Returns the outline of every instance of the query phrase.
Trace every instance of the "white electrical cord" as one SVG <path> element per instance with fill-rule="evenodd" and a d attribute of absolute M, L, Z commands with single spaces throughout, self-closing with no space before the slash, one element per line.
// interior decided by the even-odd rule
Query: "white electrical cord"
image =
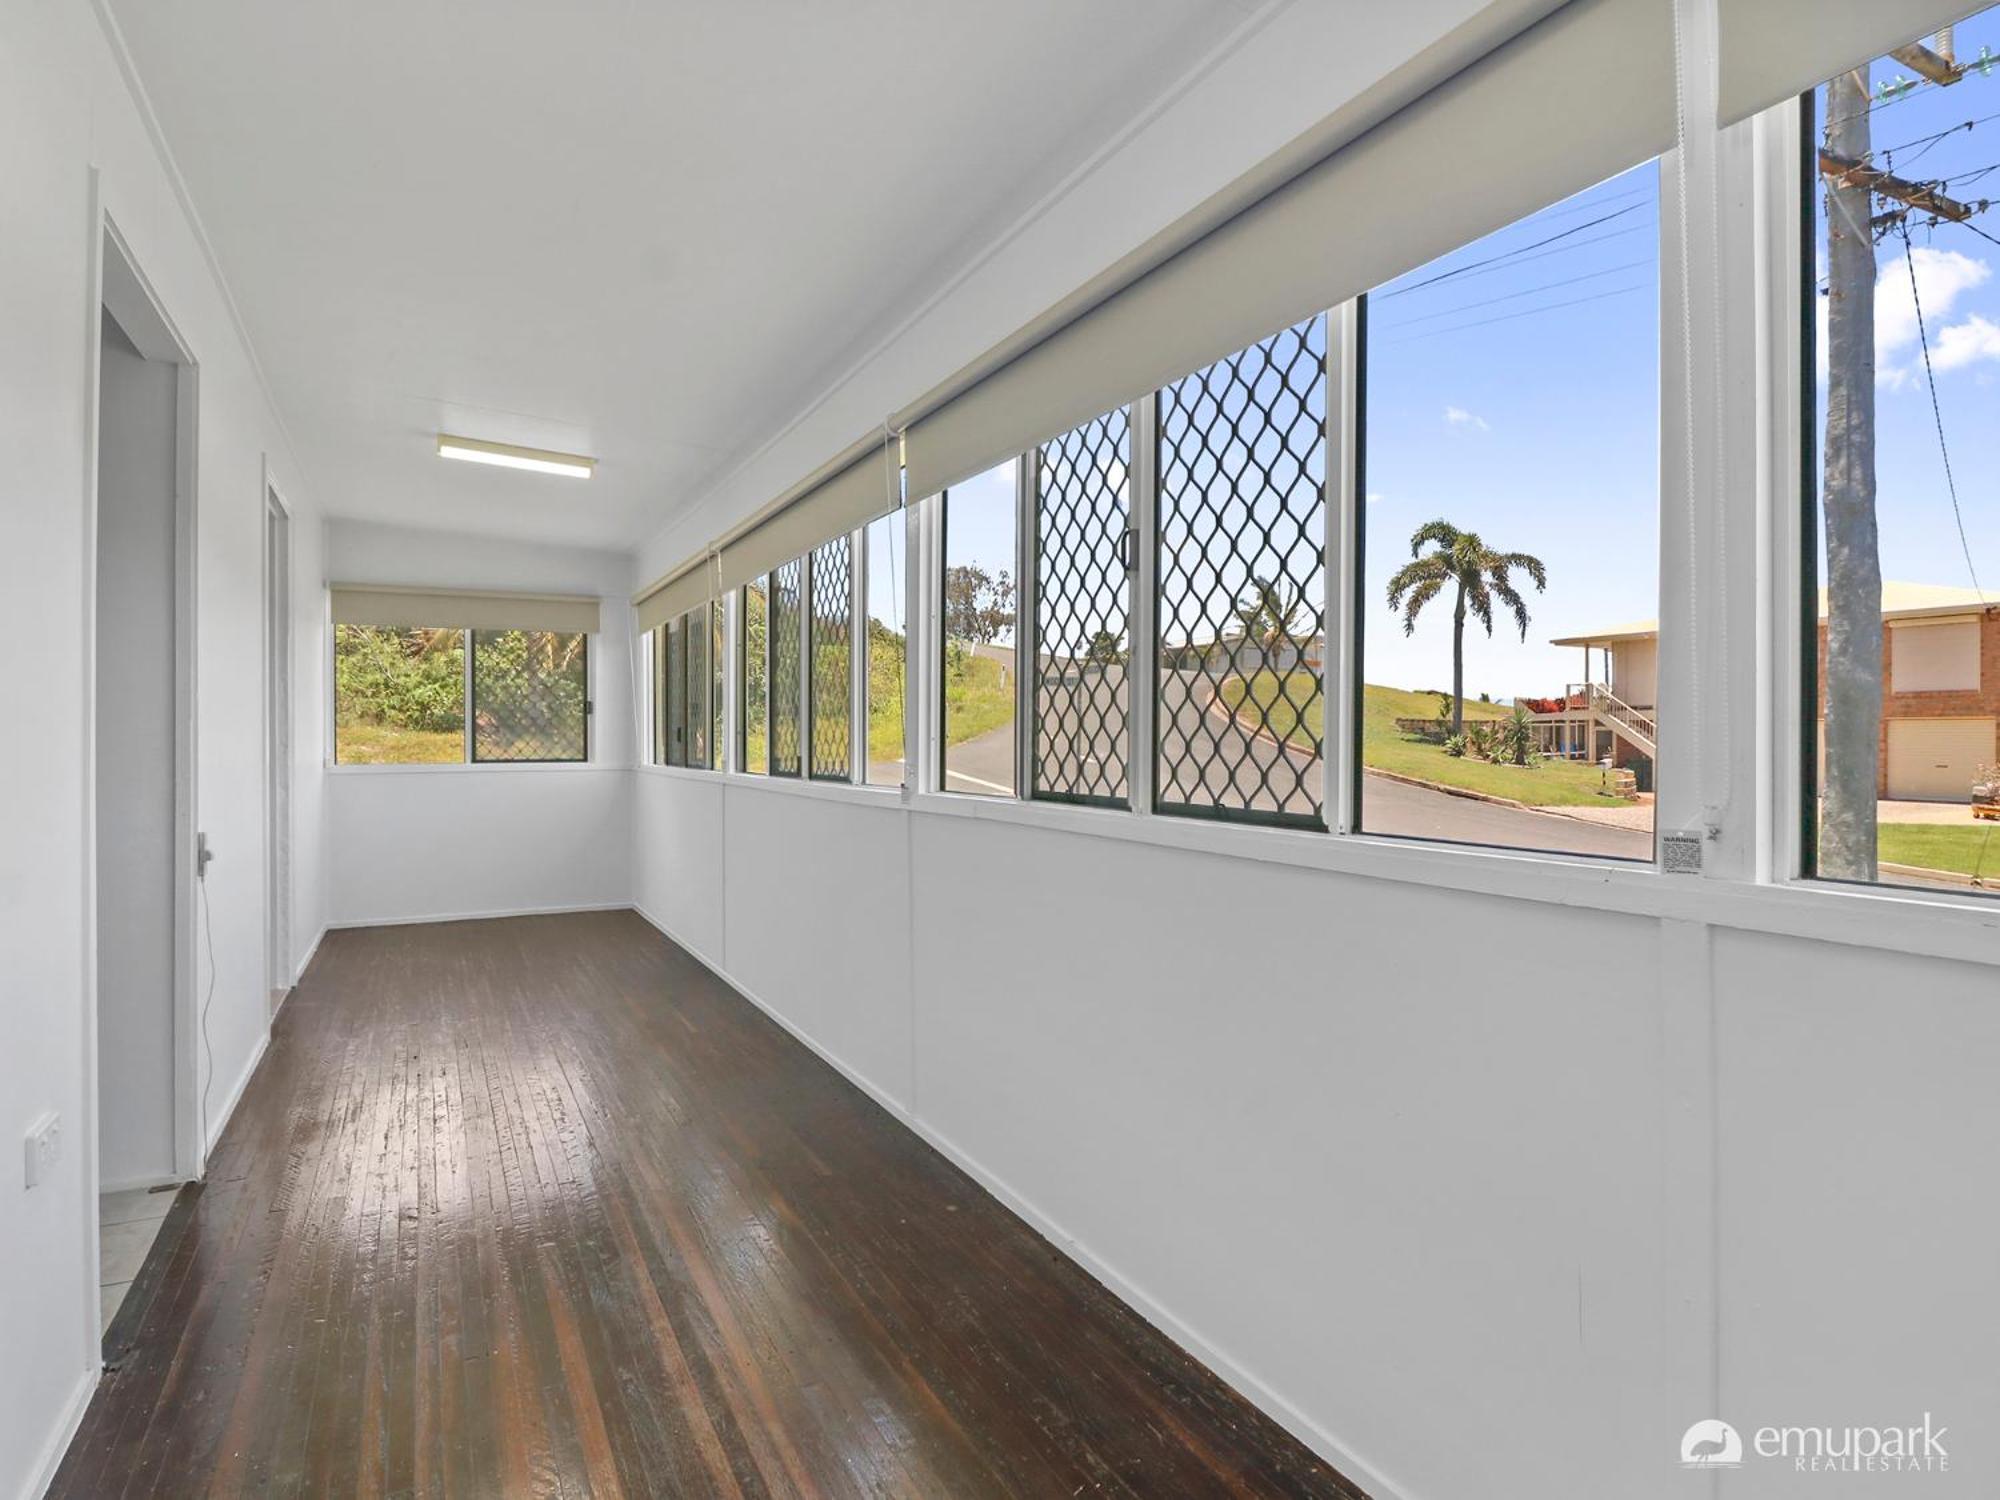
<path fill-rule="evenodd" d="M 199 1180 L 205 1180 L 208 1154 L 207 1109 L 213 1071 L 213 1052 L 209 1029 L 209 1014 L 215 990 L 216 972 L 211 913 L 206 886 L 206 869 L 197 877 L 200 888 L 208 961 L 208 985 L 199 1013 L 200 1030 L 206 1061 L 200 1097 L 200 1138 L 198 1149 Z"/>

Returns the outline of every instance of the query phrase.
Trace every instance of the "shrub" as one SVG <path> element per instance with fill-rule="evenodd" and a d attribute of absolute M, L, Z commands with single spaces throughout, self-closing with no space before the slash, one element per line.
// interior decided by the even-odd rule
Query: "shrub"
<path fill-rule="evenodd" d="M 413 629 L 399 630 L 343 624 L 336 626 L 336 695 L 340 721 L 437 732 L 460 728 L 464 710 L 464 662 L 462 636 L 458 631 Z"/>
<path fill-rule="evenodd" d="M 1462 734 L 1454 734 L 1446 737 L 1443 743 L 1444 752 L 1448 757 L 1461 758 L 1467 754 L 1467 737 Z"/>

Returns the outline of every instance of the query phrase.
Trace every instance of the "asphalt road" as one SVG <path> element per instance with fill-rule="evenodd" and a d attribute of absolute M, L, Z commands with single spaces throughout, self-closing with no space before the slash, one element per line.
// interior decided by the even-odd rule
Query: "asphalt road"
<path fill-rule="evenodd" d="M 1171 772 L 1167 788 L 1177 801 L 1225 801 L 1263 810 L 1311 807 L 1301 786 L 1315 786 L 1320 769 L 1308 754 L 1264 736 L 1247 736 L 1225 707 L 1215 702 L 1204 674 L 1182 672 L 1168 677 L 1161 707 L 1168 721 L 1165 739 Z M 1654 849 L 1649 833 L 1468 799 L 1368 774 L 1363 781 L 1361 828 L 1368 833 L 1650 861 Z M 1010 725 L 946 749 L 946 787 L 953 791 L 1011 796 L 1015 786 L 1014 728 Z M 1064 717 L 1067 722 L 1117 725 L 1119 715 L 1105 712 L 1119 685 L 1115 679 L 1092 688 L 1079 688 L 1065 698 Z M 1183 748 L 1189 754 L 1173 766 Z"/>

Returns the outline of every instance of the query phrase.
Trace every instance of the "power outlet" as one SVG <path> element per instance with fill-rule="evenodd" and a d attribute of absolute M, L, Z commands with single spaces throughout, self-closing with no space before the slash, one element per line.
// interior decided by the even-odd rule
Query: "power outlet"
<path fill-rule="evenodd" d="M 61 1156 L 61 1124 L 59 1114 L 49 1112 L 38 1118 L 30 1127 L 25 1140 L 25 1187 L 31 1190 L 51 1173 Z"/>

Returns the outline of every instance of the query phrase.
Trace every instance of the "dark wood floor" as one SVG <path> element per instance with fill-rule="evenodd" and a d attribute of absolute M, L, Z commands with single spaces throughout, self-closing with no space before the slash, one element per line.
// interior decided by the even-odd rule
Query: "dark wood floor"
<path fill-rule="evenodd" d="M 683 952 L 627 912 L 333 932 L 278 1020 L 271 1048 L 219 1146 L 205 1190 L 189 1190 L 113 1337 L 116 1355 L 55 1483 L 52 1496 L 689 1496 L 1330 1496 L 1357 1492 Z"/>

